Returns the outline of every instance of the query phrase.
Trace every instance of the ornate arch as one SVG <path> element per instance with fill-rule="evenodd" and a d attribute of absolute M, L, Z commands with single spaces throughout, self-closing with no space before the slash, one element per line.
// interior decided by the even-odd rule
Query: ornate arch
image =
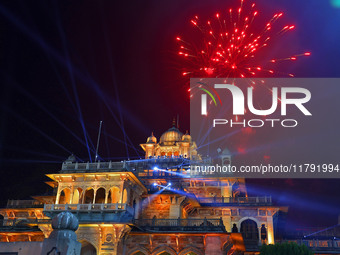
<path fill-rule="evenodd" d="M 64 199 L 63 204 L 69 204 L 73 201 L 69 201 L 71 200 L 71 196 L 72 192 L 70 187 L 66 186 L 65 186 L 61 188 L 59 194 L 59 199 L 58 203 L 60 204 L 60 199 L 62 195 L 63 192 L 64 195 Z"/>
<path fill-rule="evenodd" d="M 89 243 L 95 248 L 97 253 L 98 253 L 99 249 L 97 245 L 93 244 L 95 243 L 91 241 L 86 238 L 83 238 L 77 241 L 81 243 L 84 241 Z"/>
<path fill-rule="evenodd" d="M 101 204 L 105 202 L 106 194 L 107 191 L 106 190 L 104 187 L 97 187 L 97 188 L 94 193 L 94 200 L 96 204 Z M 101 190 L 101 193 L 103 192 L 103 195 L 99 193 Z"/>
<path fill-rule="evenodd" d="M 253 217 L 244 217 L 242 218 L 238 221 L 237 226 L 240 232 L 241 224 L 242 222 L 246 220 L 252 220 L 256 222 L 257 226 L 257 227 L 261 226 L 261 223 L 258 221 L 259 220 Z"/>
<path fill-rule="evenodd" d="M 243 237 L 243 239 L 247 239 L 256 240 L 260 241 L 260 227 L 261 225 L 257 218 L 251 217 L 245 217 L 239 220 L 241 221 L 238 222 L 239 228 L 239 232 L 242 233 Z M 247 221 L 250 221 L 245 227 L 242 232 L 242 224 Z M 249 223 L 251 222 L 252 222 L 257 226 L 254 226 L 248 225 L 253 223 Z M 254 228 L 254 229 L 249 232 L 249 228 Z"/>
<path fill-rule="evenodd" d="M 165 245 L 160 245 L 162 246 L 158 246 L 152 253 L 152 255 L 158 255 L 163 252 L 167 252 L 171 255 L 177 255 L 177 253 L 172 247 Z"/>
<path fill-rule="evenodd" d="M 185 255 L 191 252 L 193 252 L 198 255 L 204 255 L 204 253 L 199 249 L 193 246 L 189 246 L 191 247 L 184 248 L 178 255 Z"/>
<path fill-rule="evenodd" d="M 98 189 L 103 188 L 105 191 L 106 189 L 106 188 L 104 185 L 103 187 L 101 183 L 100 185 L 95 185 L 91 188 L 93 188 L 93 190 L 97 191 Z"/>
<path fill-rule="evenodd" d="M 93 187 L 87 187 L 87 188 L 83 190 L 83 194 L 84 194 L 82 197 L 82 199 L 84 204 L 89 203 L 93 203 L 93 198 L 95 197 L 95 191 Z M 86 199 L 87 201 L 87 197 L 91 191 L 91 189 L 93 193 L 93 197 L 91 199 L 92 201 L 88 201 L 87 203 Z M 92 194 L 91 195 L 92 197 Z"/>
<path fill-rule="evenodd" d="M 111 201 L 107 203 L 118 203 L 120 201 L 121 197 L 121 192 L 119 187 L 115 185 L 111 186 L 110 186 L 107 191 L 107 194 L 108 200 Z"/>
<path fill-rule="evenodd" d="M 82 196 L 84 195 L 84 191 L 81 187 L 75 186 L 73 189 L 72 204 L 80 204 L 82 201 Z"/>
<path fill-rule="evenodd" d="M 130 250 L 128 254 L 130 255 L 134 255 L 136 253 L 140 251 L 141 252 L 145 254 L 145 255 L 149 255 L 151 254 L 146 248 L 139 245 L 138 246 Z"/>

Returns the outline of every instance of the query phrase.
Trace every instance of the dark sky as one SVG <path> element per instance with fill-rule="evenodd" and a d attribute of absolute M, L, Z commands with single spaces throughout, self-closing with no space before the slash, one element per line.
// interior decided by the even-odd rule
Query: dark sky
<path fill-rule="evenodd" d="M 188 21 L 195 15 L 212 16 L 217 12 L 237 5 L 237 1 L 216 0 L 158 1 L 10 1 L 0 1 L 0 65 L 1 69 L 0 112 L 0 200 L 3 205 L 7 199 L 21 199 L 44 192 L 49 188 L 43 184 L 44 174 L 58 171 L 63 160 L 72 152 L 86 162 L 89 158 L 88 148 L 93 159 L 99 120 L 104 121 L 100 152 L 101 158 L 116 160 L 128 157 L 133 158 L 143 155 L 138 145 L 153 131 L 158 138 L 170 126 L 173 117 L 179 114 L 181 130 L 189 129 L 189 100 L 187 90 L 188 82 L 180 76 L 181 60 L 177 57 L 175 37 L 184 34 L 189 36 L 192 29 Z M 340 26 L 340 9 L 333 8 L 327 0 L 298 1 L 292 0 L 257 0 L 256 4 L 264 17 L 269 17 L 277 11 L 285 11 L 285 21 L 296 25 L 297 29 L 283 43 L 272 47 L 272 54 L 278 54 L 289 49 L 293 52 L 312 51 L 310 58 L 282 67 L 286 73 L 294 72 L 297 77 L 340 77 Z M 336 223 L 340 207 L 340 180 L 249 180 L 249 192 L 270 194 L 283 205 L 290 205 L 290 220 L 302 225 L 332 225 Z M 334 117 L 338 116 L 339 109 L 334 109 Z"/>

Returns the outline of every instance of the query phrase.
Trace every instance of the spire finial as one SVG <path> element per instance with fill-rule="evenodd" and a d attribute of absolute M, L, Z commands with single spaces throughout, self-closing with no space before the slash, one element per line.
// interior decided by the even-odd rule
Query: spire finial
<path fill-rule="evenodd" d="M 172 122 L 173 127 L 176 127 L 176 120 L 174 116 L 173 120 L 173 124 Z"/>

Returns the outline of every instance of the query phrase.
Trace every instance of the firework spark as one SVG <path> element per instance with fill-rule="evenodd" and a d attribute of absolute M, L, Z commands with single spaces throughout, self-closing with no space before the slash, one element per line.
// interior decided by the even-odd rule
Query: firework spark
<path fill-rule="evenodd" d="M 295 25 L 286 25 L 279 27 L 277 22 L 283 15 L 283 13 L 277 13 L 268 21 L 264 27 L 259 31 L 256 21 L 259 11 L 255 9 L 255 3 L 251 4 L 247 9 L 244 6 L 244 0 L 240 0 L 240 8 L 234 9 L 230 9 L 222 13 L 218 13 L 211 20 L 201 21 L 197 15 L 190 21 L 192 25 L 200 31 L 202 38 L 200 45 L 195 45 L 179 37 L 175 38 L 179 44 L 179 49 L 178 54 L 186 60 L 186 67 L 182 73 L 183 76 L 198 77 L 225 77 L 238 78 L 277 75 L 283 74 L 275 69 L 275 64 L 284 61 L 295 61 L 299 58 L 305 56 L 310 56 L 311 52 L 307 52 L 300 54 L 295 54 L 285 58 L 273 58 L 268 61 L 268 64 L 262 65 L 255 63 L 262 63 L 264 59 L 257 59 L 259 52 L 270 45 L 274 38 L 282 35 L 294 29 Z M 291 73 L 287 76 L 294 77 Z"/>

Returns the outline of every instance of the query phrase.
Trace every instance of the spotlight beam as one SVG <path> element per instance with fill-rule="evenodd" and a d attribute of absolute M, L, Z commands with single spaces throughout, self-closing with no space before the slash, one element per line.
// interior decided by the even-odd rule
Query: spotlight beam
<path fill-rule="evenodd" d="M 28 121 L 24 118 L 18 114 L 9 109 L 10 108 L 4 107 L 11 115 L 20 121 L 24 122 L 27 125 L 31 128 L 36 131 L 44 137 L 53 143 L 67 152 L 69 153 L 67 154 L 72 154 L 72 152 L 67 149 L 66 148 L 51 137 L 45 133 Z"/>
<path fill-rule="evenodd" d="M 0 6 L 0 12 L 9 20 L 23 32 L 40 45 L 44 51 L 50 55 L 61 64 L 70 72 L 73 73 L 69 75 L 73 80 L 74 76 L 72 75 L 77 75 L 81 80 L 85 84 L 90 86 L 103 100 L 103 101 L 116 121 L 119 126 L 120 122 L 117 118 L 113 113 L 107 101 L 110 101 L 112 106 L 115 106 L 117 109 L 117 105 L 112 104 L 113 100 L 105 98 L 103 94 L 99 88 L 98 84 L 90 77 L 86 76 L 86 77 L 77 69 L 72 65 L 70 59 L 66 57 L 66 59 L 61 56 L 42 39 L 37 33 L 33 32 L 22 22 L 11 13 L 8 9 L 1 5 Z M 84 123 L 82 120 L 82 116 L 79 101 L 77 101 L 78 115 L 80 122 L 84 135 L 85 141 L 88 147 L 88 140 L 86 135 L 86 131 Z M 77 94 L 76 88 L 74 83 L 72 83 L 72 88 L 76 96 Z M 131 117 L 131 114 L 127 114 L 123 116 Z M 127 136 L 128 141 L 132 144 L 131 140 Z M 91 158 L 91 154 L 89 152 L 89 146 L 88 148 L 89 157 Z M 122 127 L 120 124 L 121 129 L 126 133 Z M 135 120 L 131 122 L 135 125 Z M 136 154 L 140 154 L 135 150 Z M 139 124 L 135 126 L 140 127 Z"/>
<path fill-rule="evenodd" d="M 62 127 L 67 131 L 74 137 L 75 137 L 77 141 L 78 141 L 85 146 L 87 146 L 86 145 L 82 139 L 78 136 L 70 129 L 63 123 L 53 114 L 49 111 L 37 100 L 27 91 L 23 88 L 17 85 L 12 83 L 19 92 L 20 93 L 28 98 L 34 103 L 42 110 L 47 114 L 54 120 Z"/>

